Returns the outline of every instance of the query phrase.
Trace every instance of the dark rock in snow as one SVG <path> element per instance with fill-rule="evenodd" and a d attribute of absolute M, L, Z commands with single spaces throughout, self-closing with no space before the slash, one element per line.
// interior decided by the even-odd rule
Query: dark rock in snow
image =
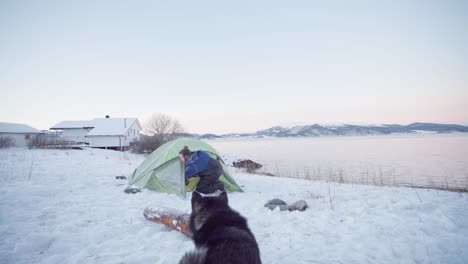
<path fill-rule="evenodd" d="M 268 172 L 267 172 L 257 172 L 255 173 L 259 175 L 272 176 L 272 177 L 277 176 L 273 174 Z"/>
<path fill-rule="evenodd" d="M 247 159 L 248 160 L 243 160 L 235 161 L 233 162 L 233 166 L 237 168 L 244 168 L 248 170 L 246 171 L 252 172 L 257 169 L 261 168 L 262 166 L 262 165 L 251 160 Z"/>
<path fill-rule="evenodd" d="M 300 200 L 288 206 L 288 210 L 290 211 L 294 211 L 298 210 L 299 211 L 305 211 L 308 207 L 307 203 L 303 200 Z"/>
<path fill-rule="evenodd" d="M 116 179 L 122 179 L 123 180 L 127 178 L 124 176 L 116 176 Z"/>
<path fill-rule="evenodd" d="M 270 209 L 270 210 L 274 210 L 275 208 L 279 207 L 280 211 L 287 211 L 285 210 L 294 211 L 305 211 L 308 207 L 307 203 L 303 200 L 300 200 L 288 206 L 283 200 L 275 198 L 267 202 L 264 206 Z"/>
<path fill-rule="evenodd" d="M 124 190 L 125 193 L 129 194 L 131 194 L 129 193 L 134 194 L 142 191 L 138 188 L 128 187 Z"/>
<path fill-rule="evenodd" d="M 288 208 L 287 204 L 283 200 L 274 198 L 276 199 L 268 201 L 264 206 L 270 209 L 270 210 L 274 210 L 275 208 L 279 206 L 280 207 L 280 211 L 284 211 L 289 209 Z"/>
<path fill-rule="evenodd" d="M 275 198 L 276 199 L 273 199 L 267 202 L 266 204 L 282 205 L 287 205 L 286 202 L 283 201 L 283 200 Z"/>

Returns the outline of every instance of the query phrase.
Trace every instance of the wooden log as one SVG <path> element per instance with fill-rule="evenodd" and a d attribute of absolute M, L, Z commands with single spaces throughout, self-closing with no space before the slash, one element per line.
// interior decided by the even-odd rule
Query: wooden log
<path fill-rule="evenodd" d="M 192 237 L 189 226 L 190 215 L 177 210 L 171 209 L 160 209 L 146 208 L 143 214 L 146 219 L 151 221 L 165 225 L 180 232 L 190 238 Z"/>

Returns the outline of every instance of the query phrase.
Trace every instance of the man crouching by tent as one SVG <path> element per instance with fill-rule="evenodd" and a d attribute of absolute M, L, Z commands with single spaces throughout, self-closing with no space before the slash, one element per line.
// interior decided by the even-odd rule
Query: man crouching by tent
<path fill-rule="evenodd" d="M 224 184 L 218 180 L 223 173 L 223 168 L 220 162 L 214 159 L 206 152 L 199 150 L 200 151 L 191 152 L 187 146 L 183 146 L 185 147 L 179 152 L 180 159 L 184 162 L 185 166 L 185 177 L 186 181 L 190 181 L 194 176 L 198 176 L 200 179 L 195 190 L 200 193 L 206 194 L 215 192 L 217 190 L 224 191 Z"/>

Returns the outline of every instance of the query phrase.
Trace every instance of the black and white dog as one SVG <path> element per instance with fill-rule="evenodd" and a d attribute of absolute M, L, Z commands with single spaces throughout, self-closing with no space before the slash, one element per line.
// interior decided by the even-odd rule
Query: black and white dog
<path fill-rule="evenodd" d="M 261 264 L 259 248 L 254 236 L 247 225 L 247 220 L 228 206 L 228 200 L 227 193 L 223 192 L 217 196 L 203 196 L 197 192 L 193 192 L 192 197 L 192 212 L 190 218 L 190 228 L 193 235 L 193 240 L 196 247 L 195 251 L 186 253 L 179 263 L 180 264 L 216 263 L 229 264 Z"/>

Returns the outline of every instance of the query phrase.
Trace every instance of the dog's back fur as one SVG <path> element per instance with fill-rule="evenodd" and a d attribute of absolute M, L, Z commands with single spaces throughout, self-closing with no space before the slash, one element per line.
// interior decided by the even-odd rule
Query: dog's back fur
<path fill-rule="evenodd" d="M 197 251 L 186 253 L 179 264 L 210 263 L 237 264 L 237 263 L 248 264 L 260 264 L 261 260 L 258 246 L 254 236 L 247 225 L 247 220 L 228 206 L 228 200 L 226 192 L 221 193 L 218 197 L 203 197 L 195 191 L 192 195 L 192 211 L 190 219 L 190 228 L 192 232 L 194 241 Z"/>

